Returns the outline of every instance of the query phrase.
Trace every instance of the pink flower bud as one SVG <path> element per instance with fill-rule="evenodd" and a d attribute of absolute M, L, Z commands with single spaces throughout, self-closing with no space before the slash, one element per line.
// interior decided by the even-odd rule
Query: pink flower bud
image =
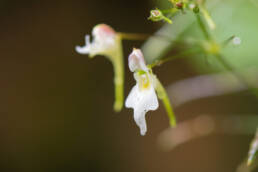
<path fill-rule="evenodd" d="M 114 38 L 116 35 L 116 33 L 114 29 L 109 26 L 105 24 L 100 24 L 96 25 L 93 29 L 92 34 L 93 36 L 97 36 L 101 38 L 105 38 L 106 39 L 108 37 Z"/>
<path fill-rule="evenodd" d="M 148 71 L 148 69 L 145 62 L 144 57 L 140 49 L 134 49 L 130 55 L 129 56 L 128 60 L 129 68 L 131 72 L 136 72 L 134 71 L 138 70 Z"/>

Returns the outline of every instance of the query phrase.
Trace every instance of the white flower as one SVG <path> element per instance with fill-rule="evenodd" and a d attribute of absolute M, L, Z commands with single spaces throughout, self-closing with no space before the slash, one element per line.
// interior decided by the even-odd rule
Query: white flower
<path fill-rule="evenodd" d="M 88 35 L 85 36 L 85 46 L 76 46 L 76 51 L 81 54 L 89 54 L 90 57 L 92 57 L 96 55 L 105 55 L 108 57 L 112 56 L 113 54 L 111 53 L 115 53 L 119 47 L 120 43 L 120 39 L 117 33 L 109 26 L 105 24 L 99 24 L 94 27 L 92 31 L 93 39 L 92 43 L 91 41 L 90 43 L 90 36 Z"/>
<path fill-rule="evenodd" d="M 114 77 L 115 91 L 114 89 L 115 97 L 114 109 L 116 112 L 121 111 L 122 107 L 123 109 L 124 97 L 123 93 L 124 77 L 124 67 L 123 58 L 122 43 L 122 39 L 120 34 L 114 31 L 114 29 L 109 26 L 105 24 L 99 24 L 94 27 L 92 32 L 93 38 L 92 42 L 90 42 L 90 36 L 86 34 L 85 41 L 85 45 L 81 47 L 82 46 L 76 46 L 76 51 L 81 54 L 88 54 L 90 58 L 96 55 L 101 55 L 105 56 L 112 62 L 114 70 Z"/>
<path fill-rule="evenodd" d="M 145 115 L 149 110 L 155 110 L 157 109 L 159 105 L 157 96 L 155 90 L 155 85 L 156 79 L 155 75 L 153 75 L 146 65 L 144 59 L 142 52 L 138 49 L 134 49 L 132 53 L 130 54 L 129 59 L 129 67 L 132 72 L 134 72 L 134 77 L 136 81 L 136 85 L 133 87 L 126 100 L 125 105 L 128 108 L 133 108 L 134 110 L 134 119 L 137 125 L 139 126 L 141 135 L 145 135 L 146 131 L 147 133 L 147 128 L 146 124 Z"/>

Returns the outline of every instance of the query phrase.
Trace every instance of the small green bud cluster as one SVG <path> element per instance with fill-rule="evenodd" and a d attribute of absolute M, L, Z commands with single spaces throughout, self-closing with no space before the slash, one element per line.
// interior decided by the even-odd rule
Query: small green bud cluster
<path fill-rule="evenodd" d="M 169 0 L 172 4 L 174 8 L 181 10 L 185 10 L 183 9 L 187 8 L 188 4 L 189 4 L 188 0 Z"/>
<path fill-rule="evenodd" d="M 198 4 L 194 3 L 190 3 L 187 5 L 189 6 L 187 7 L 195 13 L 199 13 L 200 10 Z"/>
<path fill-rule="evenodd" d="M 191 11 L 196 14 L 201 13 L 202 13 L 210 28 L 215 28 L 214 23 L 211 18 L 209 14 L 205 8 L 204 4 L 204 0 L 169 0 L 172 6 L 171 8 L 163 10 L 158 9 L 152 10 L 150 12 L 150 17 L 147 19 L 154 21 L 154 22 L 161 21 L 165 21 L 171 24 L 172 22 L 173 21 L 169 18 L 172 16 L 176 13 L 176 12 L 181 11 L 185 13 L 187 10 L 190 11 Z"/>
<path fill-rule="evenodd" d="M 199 13 L 200 9 L 199 11 L 199 7 L 198 4 L 202 3 L 198 1 L 194 2 L 190 0 L 169 0 L 172 4 L 174 8 L 181 10 L 185 10 L 186 9 L 191 10 L 195 13 Z"/>

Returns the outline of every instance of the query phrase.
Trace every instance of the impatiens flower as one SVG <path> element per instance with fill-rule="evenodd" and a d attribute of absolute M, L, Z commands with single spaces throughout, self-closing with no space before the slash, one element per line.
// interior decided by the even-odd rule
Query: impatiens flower
<path fill-rule="evenodd" d="M 82 46 L 76 46 L 76 51 L 81 54 L 89 54 L 90 57 L 94 57 L 96 55 L 104 55 L 108 57 L 112 58 L 114 52 L 115 54 L 120 45 L 120 39 L 119 37 L 113 29 L 109 26 L 105 24 L 99 24 L 93 28 L 92 34 L 93 36 L 93 40 L 94 41 L 90 42 L 90 36 L 88 35 L 85 36 L 85 45 L 81 47 Z"/>
<path fill-rule="evenodd" d="M 136 85 L 132 89 L 129 94 L 124 105 L 128 108 L 134 108 L 134 119 L 140 130 L 141 135 L 145 135 L 147 131 L 147 127 L 145 117 L 146 113 L 151 110 L 156 110 L 159 106 L 158 97 L 162 100 L 169 115 L 170 121 L 171 126 L 175 126 L 175 119 L 174 114 L 170 105 L 170 102 L 167 95 L 165 90 L 160 82 L 157 78 L 152 72 L 151 68 L 148 67 L 145 62 L 144 57 L 140 49 L 134 49 L 132 53 L 129 55 L 128 62 L 130 71 L 134 73 L 134 77 L 136 81 Z"/>
<path fill-rule="evenodd" d="M 132 89 L 129 95 L 126 100 L 125 105 L 128 108 L 133 108 L 134 110 L 134 119 L 136 123 L 139 127 L 140 129 L 141 135 L 145 135 L 147 129 L 145 117 L 146 112 L 150 110 L 155 110 L 157 109 L 159 105 L 157 97 L 155 90 L 155 77 L 149 70 L 145 63 L 144 58 L 142 52 L 138 49 L 134 49 L 132 53 L 130 54 L 129 59 L 129 67 L 132 72 L 134 72 L 134 76 L 136 81 L 136 84 Z"/>
<path fill-rule="evenodd" d="M 90 40 L 90 36 L 88 35 L 85 36 L 85 45 L 81 47 L 82 46 L 76 46 L 76 51 L 81 54 L 87 54 L 90 56 L 88 57 L 93 57 L 97 55 L 101 55 L 105 56 L 112 62 L 114 69 L 115 77 L 114 75 L 115 91 L 115 100 L 114 107 L 115 111 L 119 111 L 122 109 L 123 105 L 123 95 L 124 73 L 123 55 L 122 48 L 122 42 L 121 35 L 114 31 L 114 29 L 109 26 L 105 24 L 100 24 L 94 27 L 92 32 L 93 38 L 92 43 Z"/>

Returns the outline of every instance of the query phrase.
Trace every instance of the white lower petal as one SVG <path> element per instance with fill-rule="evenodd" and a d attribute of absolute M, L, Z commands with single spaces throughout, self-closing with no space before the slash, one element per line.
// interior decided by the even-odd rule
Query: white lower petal
<path fill-rule="evenodd" d="M 128 108 L 133 108 L 134 110 L 134 119 L 136 123 L 139 127 L 141 131 L 142 136 L 143 135 L 145 134 L 147 130 L 145 118 L 145 114 L 150 110 L 156 110 L 158 107 L 159 106 L 157 96 L 155 92 L 155 90 L 153 86 L 149 86 L 151 87 L 147 89 L 140 90 L 138 84 L 136 84 L 132 89 L 126 100 L 125 105 Z"/>
<path fill-rule="evenodd" d="M 79 47 L 81 46 L 76 46 L 76 51 L 81 54 L 89 54 L 90 53 L 90 49 L 89 46 L 85 45 L 87 46 Z"/>
<path fill-rule="evenodd" d="M 134 119 L 137 125 L 140 129 L 140 131 L 141 135 L 145 135 L 147 131 L 147 128 L 145 116 L 146 113 L 141 111 L 140 112 L 135 110 L 134 113 Z"/>
<path fill-rule="evenodd" d="M 78 53 L 83 54 L 89 54 L 90 52 L 91 43 L 90 42 L 90 37 L 91 36 L 87 35 L 85 37 L 85 46 L 80 47 L 82 46 L 76 46 L 76 48 L 75 48 Z"/>

